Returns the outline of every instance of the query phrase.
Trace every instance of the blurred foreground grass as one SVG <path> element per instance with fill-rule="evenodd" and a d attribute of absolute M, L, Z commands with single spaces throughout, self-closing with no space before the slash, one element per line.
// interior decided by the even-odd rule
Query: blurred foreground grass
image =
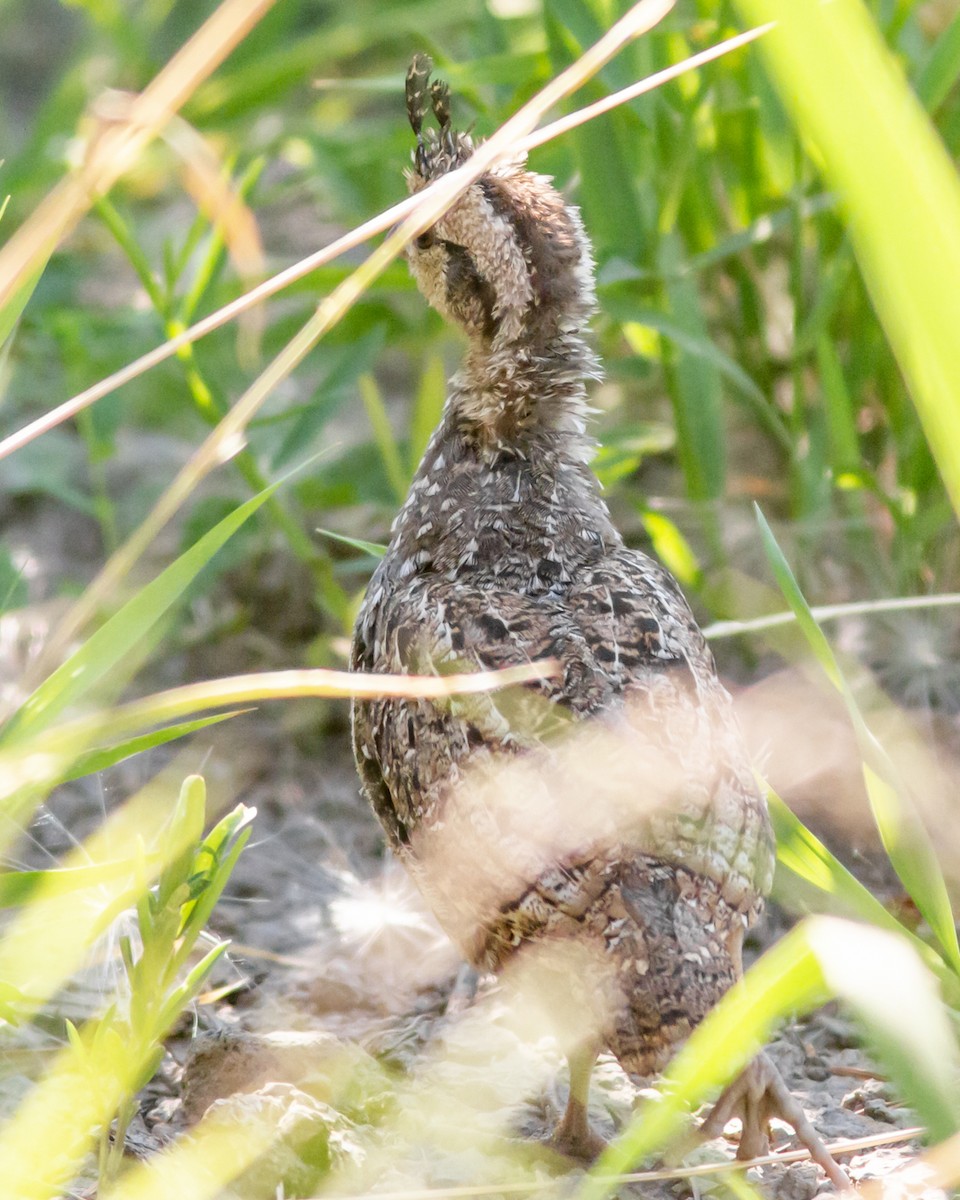
<path fill-rule="evenodd" d="M 624 1170 L 674 1137 L 686 1109 L 735 1072 L 778 1019 L 839 994 L 860 1016 L 886 1069 L 938 1142 L 957 1133 L 955 1020 L 960 962 L 951 903 L 958 849 L 872 732 L 869 721 L 926 677 L 945 714 L 958 705 L 949 656 L 910 655 L 909 622 L 895 671 L 868 635 L 866 657 L 895 693 L 870 699 L 819 633 L 804 602 L 944 594 L 959 590 L 955 503 L 960 495 L 960 379 L 953 294 L 960 267 L 960 192 L 952 162 L 960 135 L 960 16 L 950 4 L 744 1 L 684 4 L 604 67 L 579 98 L 606 95 L 750 24 L 776 18 L 776 32 L 535 152 L 532 162 L 576 196 L 597 250 L 600 310 L 595 326 L 608 377 L 596 394 L 603 443 L 597 465 L 624 533 L 663 556 L 707 616 L 747 618 L 784 607 L 775 578 L 856 728 L 868 794 L 885 850 L 924 921 L 907 932 L 774 797 L 780 852 L 779 895 L 799 909 L 821 913 L 767 954 L 676 1060 L 669 1103 L 644 1113 L 583 1187 L 593 1197 L 608 1189 L 602 1172 Z M 268 610 L 268 666 L 337 665 L 369 567 L 439 411 L 456 348 L 396 262 L 363 291 L 293 376 L 278 377 L 242 435 L 216 440 L 225 416 L 264 364 L 279 361 L 323 294 L 346 280 L 353 266 L 335 262 L 284 291 L 255 319 L 220 330 L 0 462 L 0 665 L 3 897 L 11 915 L 0 951 L 0 1035 L 42 1019 L 63 1029 L 64 1053 L 0 1131 L 0 1174 L 28 1197 L 60 1195 L 99 1139 L 101 1180 L 111 1195 L 215 1195 L 278 1136 L 273 1127 L 243 1141 L 221 1125 L 126 1175 L 108 1139 L 112 1119 L 121 1135 L 172 1020 L 194 997 L 218 949 L 191 969 L 186 959 L 242 845 L 241 812 L 203 838 L 199 782 L 161 779 L 146 807 L 133 796 L 71 860 L 45 872 L 18 867 L 18 836 L 57 784 L 196 731 L 211 720 L 141 700 L 136 721 L 121 726 L 116 701 L 155 689 L 165 660 L 189 647 L 236 646 L 258 619 L 250 581 L 283 562 L 277 607 L 291 590 L 307 595 L 302 617 L 285 627 Z M 400 198 L 409 145 L 400 99 L 404 67 L 415 49 L 432 53 L 458 96 L 458 118 L 488 134 L 603 33 L 626 7 L 595 0 L 447 4 L 243 4 L 220 7 L 214 19 L 236 19 L 238 48 L 215 72 L 202 56 L 165 137 L 143 145 L 120 178 L 60 246 L 39 244 L 22 277 L 0 280 L 2 438 L 239 294 L 255 277 L 304 255 Z M 128 119 L 130 98 L 97 98 L 106 86 L 140 93 L 201 23 L 194 5 L 9 1 L 0 86 L 5 240 Z M 123 987 L 77 1032 L 58 1012 L 60 990 L 115 919 L 135 906 L 138 936 L 123 943 Z M 147 517 L 172 472 L 184 469 L 172 526 Z M 215 681 L 203 686 L 204 707 L 237 697 Z M 91 575 L 122 547 L 113 574 L 91 592 Z M 65 1153 L 52 1163 L 44 1149 L 55 1121 Z M 942 1153 L 944 1183 L 960 1178 L 955 1150 Z M 37 536 L 50 526 L 64 532 L 52 557 Z M 780 538 L 747 519 L 758 500 Z M 951 647 L 952 611 L 943 608 L 941 647 Z M 743 663 L 764 647 L 741 639 Z"/>

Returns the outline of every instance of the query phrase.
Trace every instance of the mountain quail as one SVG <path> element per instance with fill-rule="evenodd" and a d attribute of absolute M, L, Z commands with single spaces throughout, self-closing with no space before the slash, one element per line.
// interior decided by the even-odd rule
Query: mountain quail
<path fill-rule="evenodd" d="M 775 855 L 767 811 L 712 656 L 676 582 L 658 562 L 622 543 L 591 470 L 585 380 L 597 377 L 597 363 L 583 336 L 594 302 L 593 262 L 579 215 L 542 176 L 517 159 L 488 170 L 407 252 L 410 269 L 426 300 L 467 335 L 467 353 L 367 592 L 355 626 L 352 670 L 430 674 L 555 659 L 557 676 L 516 691 L 442 702 L 394 698 L 354 703 L 354 746 L 362 786 L 390 840 L 441 922 L 474 966 L 497 972 L 531 949 L 575 944 L 598 969 L 555 976 L 556 989 L 583 1019 L 569 1049 L 571 1093 L 552 1145 L 570 1156 L 591 1159 L 603 1145 L 586 1116 L 589 1080 L 597 1052 L 605 1047 L 634 1076 L 654 1074 L 742 972 L 741 945 L 771 883 Z M 714 1135 L 731 1114 L 743 1116 L 742 1156 L 763 1148 L 770 1114 L 784 1115 L 837 1184 L 845 1181 L 768 1058 L 761 1055 L 723 1095 L 704 1129 Z M 417 55 L 407 76 L 407 113 L 417 141 L 408 187 L 413 193 L 467 161 L 474 143 L 451 126 L 449 90 L 430 79 L 431 61 Z M 440 128 L 423 128 L 430 107 Z"/>

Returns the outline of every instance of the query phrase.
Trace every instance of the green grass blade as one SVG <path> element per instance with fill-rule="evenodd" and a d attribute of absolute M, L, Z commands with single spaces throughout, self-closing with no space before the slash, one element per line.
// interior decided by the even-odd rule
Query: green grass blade
<path fill-rule="evenodd" d="M 794 910 L 803 904 L 808 892 L 791 887 L 793 880 L 799 880 L 815 897 L 813 912 L 828 912 L 832 915 L 861 919 L 894 932 L 906 933 L 905 929 L 884 907 L 803 824 L 776 793 L 767 785 L 766 792 L 768 806 L 777 844 L 777 876 L 775 880 L 775 898 Z M 784 872 L 788 875 L 787 881 L 781 877 Z"/>
<path fill-rule="evenodd" d="M 114 745 L 95 748 L 78 758 L 60 782 L 68 782 L 104 770 L 137 754 L 160 746 L 239 715 L 250 710 L 240 709 L 234 711 L 177 723 L 146 734 L 127 739 Z"/>
<path fill-rule="evenodd" d="M 315 531 L 325 537 L 356 549 L 376 559 L 383 558 L 387 548 L 384 544 L 367 541 L 362 539 L 354 538 L 325 529 L 319 528 Z"/>
<path fill-rule="evenodd" d="M 685 588 L 696 588 L 700 584 L 702 575 L 701 566 L 693 549 L 675 522 L 663 513 L 646 507 L 639 507 L 640 518 L 653 546 L 656 556 Z"/>
<path fill-rule="evenodd" d="M 817 339 L 816 352 L 822 388 L 826 421 L 830 464 L 835 479 L 842 472 L 858 465 L 860 461 L 859 437 L 856 425 L 856 408 L 844 378 L 843 371 L 834 342 L 824 334 Z"/>
<path fill-rule="evenodd" d="M 958 12 L 938 38 L 921 70 L 917 75 L 915 83 L 917 94 L 928 111 L 934 112 L 944 101 L 960 76 L 960 12 Z"/>
<path fill-rule="evenodd" d="M 789 911 L 806 915 L 820 913 L 862 921 L 907 938 L 927 967 L 937 976 L 953 1003 L 960 1004 L 960 990 L 956 976 L 938 953 L 899 922 L 796 816 L 778 795 L 768 785 L 763 784 L 777 844 L 777 866 L 773 890 L 774 899 Z"/>
<path fill-rule="evenodd" d="M 179 598 L 213 556 L 277 489 L 273 485 L 237 508 L 124 605 L 72 655 L 38 687 L 13 716 L 0 737 L 0 745 L 8 746 L 14 741 L 42 730 L 69 705 L 79 700 L 124 659 Z"/>
<path fill-rule="evenodd" d="M 170 821 L 168 841 L 177 851 L 166 864 L 157 882 L 156 893 L 157 908 L 161 911 L 170 907 L 171 898 L 178 888 L 184 887 L 185 893 L 189 895 L 189 879 L 198 847 L 202 839 L 206 815 L 206 783 L 202 776 L 190 775 L 183 781 Z"/>
<path fill-rule="evenodd" d="M 864 778 L 873 815 L 885 849 L 896 872 L 940 943 L 953 969 L 960 975 L 960 950 L 948 892 L 942 871 L 931 841 L 917 812 L 909 790 L 891 760 L 870 730 L 825 636 L 814 618 L 792 571 L 759 507 L 755 506 L 765 552 L 779 586 L 821 667 L 843 698 L 856 734 L 863 761 Z"/>
<path fill-rule="evenodd" d="M 172 991 L 166 1000 L 157 1017 L 158 1026 L 166 1031 L 172 1025 L 183 1009 L 195 999 L 210 972 L 229 947 L 229 942 L 221 942 L 212 948 L 189 972 L 183 982 Z"/>
<path fill-rule="evenodd" d="M 625 321 L 633 321 L 644 327 L 655 330 L 681 351 L 707 363 L 730 382 L 756 409 L 767 409 L 768 403 L 762 391 L 740 364 L 730 357 L 707 335 L 702 326 L 699 334 L 691 331 L 657 309 L 642 306 L 624 298 L 610 297 L 604 304 L 605 311 Z M 778 437 L 785 436 L 782 430 Z"/>
<path fill-rule="evenodd" d="M 593 128 L 577 130 L 571 136 L 580 170 L 580 183 L 577 198 L 599 254 L 614 251 L 642 261 L 647 251 L 646 221 L 638 199 L 636 176 L 631 170 L 631 157 L 636 155 L 638 140 L 622 114 L 614 112 L 599 118 Z M 587 88 L 584 95 L 600 98 L 596 88 Z"/>
<path fill-rule="evenodd" d="M 225 230 L 222 224 L 214 221 L 210 234 L 209 242 L 197 266 L 193 280 L 181 302 L 178 313 L 178 319 L 185 327 L 189 325 L 202 300 L 210 288 L 222 264 L 226 242 Z M 227 181 L 228 188 L 238 201 L 246 201 L 262 173 L 265 163 L 264 158 L 256 158 L 235 182 Z"/>
<path fill-rule="evenodd" d="M 677 424 L 679 454 L 691 498 L 701 501 L 716 499 L 724 493 L 726 469 L 726 443 L 723 415 L 722 388 L 714 354 L 691 353 L 688 348 L 691 343 L 700 347 L 711 345 L 695 279 L 672 274 L 680 260 L 679 240 L 669 234 L 661 243 L 661 265 L 668 276 L 665 287 L 674 325 L 671 338 L 677 352 L 673 363 L 667 367 L 666 374 Z"/>
<path fill-rule="evenodd" d="M 47 264 L 45 259 L 36 268 L 33 274 L 24 280 L 10 298 L 0 309 L 0 347 L 2 347 L 14 329 L 23 311 L 33 294 Z"/>
<path fill-rule="evenodd" d="M 250 825 L 256 814 L 256 809 L 241 804 L 224 817 L 207 836 L 203 842 L 196 857 L 195 870 L 199 879 L 203 880 L 203 887 L 198 898 L 183 905 L 181 935 L 186 948 L 190 946 L 205 925 L 252 831 Z"/>
<path fill-rule="evenodd" d="M 424 366 L 416 396 L 411 421 L 408 459 L 410 475 L 414 474 L 435 428 L 439 422 L 446 395 L 446 374 L 442 358 L 438 353 L 430 354 Z"/>
<path fill-rule="evenodd" d="M 612 250 L 632 260 L 643 260 L 648 254 L 646 220 L 640 197 L 640 184 L 635 165 L 644 148 L 635 121 L 624 112 L 613 112 L 598 118 L 589 129 L 578 129 L 569 136 L 578 167 L 579 181 L 576 198 L 600 259 Z M 597 39 L 609 23 L 609 14 L 604 5 L 580 0 L 554 0 L 545 6 L 544 23 L 550 57 L 555 72 L 565 68 L 591 43 Z M 583 90 L 584 98 L 597 99 L 606 90 L 630 83 L 627 64 L 622 59 L 607 65 L 598 79 Z"/>
<path fill-rule="evenodd" d="M 837 194 L 870 295 L 904 375 L 955 511 L 960 511 L 960 339 L 956 334 L 956 282 L 960 275 L 960 188 L 955 167 L 860 0 L 834 0 L 830 4 L 798 3 L 793 0 L 736 0 L 736 6 L 748 24 L 775 21 L 777 26 L 757 43 L 785 105 L 806 142 L 814 148 L 822 174 Z"/>
<path fill-rule="evenodd" d="M 45 870 L 8 871 L 0 874 L 0 908 L 12 908 L 21 906 L 40 890 L 55 890 L 59 893 L 72 891 L 81 892 L 97 887 L 115 878 L 130 875 L 130 863 L 128 859 L 119 859 L 113 862 L 104 862 L 89 866 L 61 867 Z M 152 862 L 159 862 L 159 855 L 152 859 L 148 855 L 145 859 L 148 865 Z"/>
<path fill-rule="evenodd" d="M 813 616 L 794 575 L 759 506 L 755 504 L 754 508 L 760 529 L 764 550 L 778 585 L 803 632 L 819 664 L 838 691 L 844 692 L 845 682 L 829 643 Z"/>
<path fill-rule="evenodd" d="M 127 258 L 155 310 L 163 316 L 167 315 L 168 305 L 161 288 L 154 274 L 147 257 L 121 213 L 106 195 L 98 198 L 94 210 L 104 223 Z"/>
<path fill-rule="evenodd" d="M 404 465 L 398 444 L 391 427 L 381 392 L 373 375 L 368 372 L 360 377 L 358 384 L 374 437 L 382 459 L 387 478 L 395 495 L 400 503 L 405 500 L 410 478 Z"/>

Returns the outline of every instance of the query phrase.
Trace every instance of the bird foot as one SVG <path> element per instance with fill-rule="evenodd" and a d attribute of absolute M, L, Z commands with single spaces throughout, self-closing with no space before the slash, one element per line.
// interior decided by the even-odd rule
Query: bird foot
<path fill-rule="evenodd" d="M 606 1140 L 591 1126 L 586 1107 L 572 1096 L 563 1115 L 554 1132 L 542 1143 L 545 1147 L 557 1154 L 580 1163 L 592 1163 L 607 1146 Z"/>
<path fill-rule="evenodd" d="M 777 1067 L 765 1053 L 761 1053 L 723 1092 L 700 1128 L 696 1141 L 706 1140 L 720 1136 L 729 1119 L 739 1116 L 743 1124 L 737 1157 L 743 1161 L 769 1153 L 768 1124 L 770 1117 L 779 1117 L 793 1127 L 797 1137 L 839 1191 L 851 1189 L 852 1185 L 848 1177 L 829 1152 L 807 1117 L 801 1105 L 789 1090 Z"/>

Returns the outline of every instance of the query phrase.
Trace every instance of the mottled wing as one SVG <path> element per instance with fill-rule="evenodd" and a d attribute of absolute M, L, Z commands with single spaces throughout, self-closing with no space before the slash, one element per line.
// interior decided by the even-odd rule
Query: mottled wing
<path fill-rule="evenodd" d="M 563 686 L 559 681 L 546 681 L 524 688 L 439 702 L 391 699 L 354 704 L 354 742 L 364 787 L 394 846 L 402 852 L 414 825 L 435 819 L 445 793 L 460 779 L 469 759 L 532 747 L 548 737 L 565 719 L 565 710 L 556 704 Z M 495 670 L 508 666 L 568 656 L 576 631 L 557 603 L 513 593 L 476 588 L 431 577 L 400 590 L 379 587 L 375 575 L 355 630 L 352 670 L 422 674 L 448 674 L 460 671 Z"/>
<path fill-rule="evenodd" d="M 680 590 L 670 574 L 646 555 L 625 549 L 606 557 L 600 565 L 584 572 L 569 593 L 569 605 L 596 669 L 604 671 L 618 699 L 618 708 L 630 731 L 623 734 L 623 756 L 635 764 L 638 744 L 651 746 L 651 779 L 637 782 L 640 793 L 665 778 L 670 783 L 662 787 L 663 812 L 645 827 L 639 853 L 652 854 L 717 881 L 725 898 L 736 907 L 753 908 L 770 889 L 773 867 L 773 845 L 768 815 L 727 693 L 717 675 L 713 657 Z"/>

